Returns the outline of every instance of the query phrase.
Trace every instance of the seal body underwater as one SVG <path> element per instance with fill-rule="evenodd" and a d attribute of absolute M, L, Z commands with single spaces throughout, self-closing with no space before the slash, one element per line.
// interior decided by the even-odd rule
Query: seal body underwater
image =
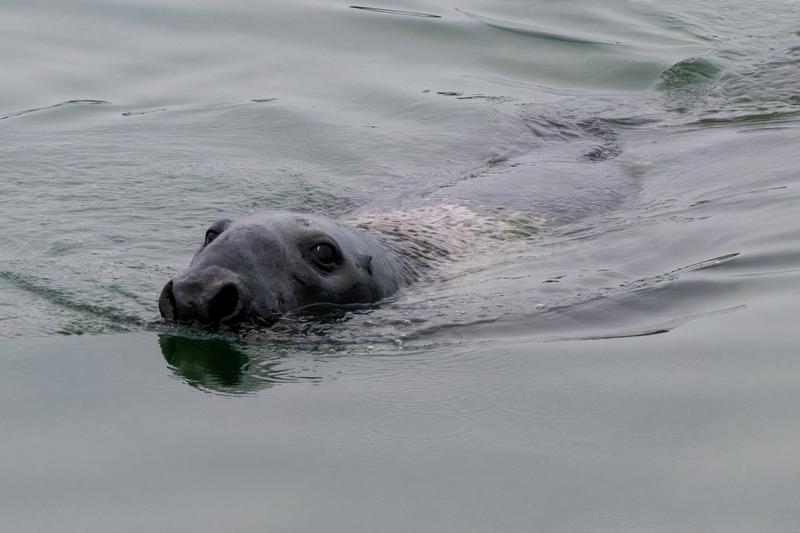
<path fill-rule="evenodd" d="M 187 271 L 169 281 L 162 290 L 159 299 L 159 309 L 164 319 L 176 321 L 195 321 L 205 324 L 229 324 L 246 322 L 268 325 L 287 313 L 307 311 L 322 305 L 364 304 L 376 302 L 392 294 L 416 277 L 407 260 L 391 246 L 366 229 L 341 223 L 325 217 L 276 211 L 258 214 L 235 220 L 220 220 L 208 229 L 202 246 L 194 256 Z"/>

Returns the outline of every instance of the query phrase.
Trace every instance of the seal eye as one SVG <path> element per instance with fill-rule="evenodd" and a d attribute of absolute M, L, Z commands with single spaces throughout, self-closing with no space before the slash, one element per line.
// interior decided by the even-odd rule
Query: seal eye
<path fill-rule="evenodd" d="M 336 264 L 339 259 L 339 255 L 337 250 L 333 245 L 326 243 L 322 243 L 312 246 L 311 253 L 312 257 L 318 266 L 326 270 L 331 270 Z"/>
<path fill-rule="evenodd" d="M 206 233 L 205 237 L 204 246 L 208 245 L 216 239 L 219 235 L 220 234 L 216 231 L 209 229 Z"/>

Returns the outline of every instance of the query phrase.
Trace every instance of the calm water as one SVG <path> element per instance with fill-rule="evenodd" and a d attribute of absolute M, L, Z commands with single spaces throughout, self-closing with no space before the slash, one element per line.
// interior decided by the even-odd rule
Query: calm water
<path fill-rule="evenodd" d="M 0 6 L 0 331 L 0 515 L 8 532 L 257 531 L 514 531 L 800 531 L 800 333 L 796 325 L 800 310 L 800 15 L 797 2 L 592 0 L 337 3 L 326 1 L 4 1 Z M 180 328 L 161 323 L 155 301 L 163 283 L 187 265 L 211 221 L 269 208 L 292 209 L 357 220 L 390 210 L 433 224 L 437 213 L 455 209 L 496 228 L 384 304 L 331 319 L 294 318 L 267 330 L 236 333 Z"/>

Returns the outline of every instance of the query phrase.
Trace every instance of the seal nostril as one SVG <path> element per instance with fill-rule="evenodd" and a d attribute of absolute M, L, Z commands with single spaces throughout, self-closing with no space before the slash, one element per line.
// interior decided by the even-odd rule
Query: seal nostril
<path fill-rule="evenodd" d="M 177 307 L 173 290 L 173 281 L 169 281 L 163 288 L 158 300 L 159 310 L 163 318 L 170 320 L 177 320 Z"/>
<path fill-rule="evenodd" d="M 178 309 L 177 304 L 173 290 L 173 285 L 170 280 L 169 285 L 168 299 L 171 306 L 175 321 L 178 320 Z"/>
<path fill-rule="evenodd" d="M 240 298 L 239 291 L 236 285 L 232 283 L 228 283 L 221 288 L 210 300 L 208 306 L 208 313 L 209 319 L 213 322 L 221 322 L 235 318 L 238 313 Z"/>

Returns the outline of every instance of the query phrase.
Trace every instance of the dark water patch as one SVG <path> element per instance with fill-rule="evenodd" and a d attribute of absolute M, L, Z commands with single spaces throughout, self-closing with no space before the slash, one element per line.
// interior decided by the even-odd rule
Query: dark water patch
<path fill-rule="evenodd" d="M 350 8 L 355 9 L 373 12 L 388 14 L 400 15 L 435 19 L 442 18 L 441 16 L 437 15 L 419 12 L 398 10 L 393 9 L 372 7 L 351 5 Z"/>
<path fill-rule="evenodd" d="M 69 106 L 81 106 L 102 105 L 111 104 L 111 102 L 103 100 L 81 99 L 77 100 L 71 100 L 62 102 L 48 106 L 27 109 L 2 115 L 0 115 L 0 120 L 8 119 L 42 111 L 45 111 L 57 108 Z"/>
<path fill-rule="evenodd" d="M 266 103 L 273 102 L 278 100 L 278 98 L 259 98 L 255 99 L 251 99 L 251 102 L 260 103 Z"/>

